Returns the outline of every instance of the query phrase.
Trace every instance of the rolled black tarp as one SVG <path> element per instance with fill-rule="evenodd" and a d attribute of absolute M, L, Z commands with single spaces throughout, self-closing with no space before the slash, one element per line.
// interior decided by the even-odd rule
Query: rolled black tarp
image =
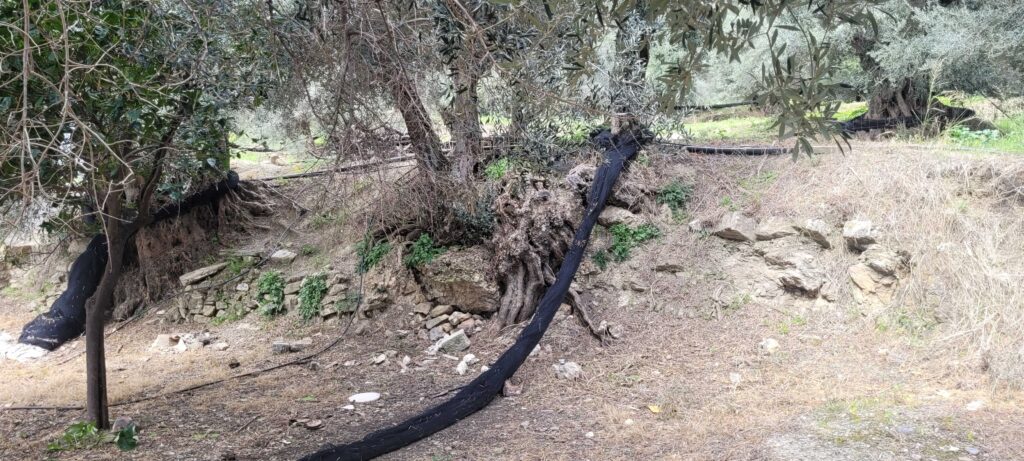
<path fill-rule="evenodd" d="M 19 338 L 20 343 L 36 346 L 52 351 L 68 341 L 82 334 L 85 328 L 85 304 L 95 291 L 101 280 L 106 267 L 108 256 L 106 235 L 100 234 L 93 237 L 83 253 L 75 259 L 67 276 L 67 288 L 53 303 L 48 311 L 39 315 L 25 326 Z M 166 205 L 154 213 L 154 223 L 184 214 L 196 207 L 213 203 L 229 191 L 238 187 L 239 179 L 235 172 L 229 171 L 225 179 L 191 196 L 179 203 Z"/>
<path fill-rule="evenodd" d="M 392 427 L 371 433 L 361 440 L 347 445 L 337 446 L 329 445 L 301 459 L 305 461 L 340 460 L 368 460 L 399 449 L 447 428 L 488 405 L 502 389 L 504 382 L 516 372 L 539 342 L 565 298 L 584 255 L 593 228 L 611 193 L 615 182 L 631 159 L 635 157 L 645 137 L 629 133 L 611 137 L 605 136 L 603 144 L 607 146 L 604 163 L 598 168 L 588 196 L 588 206 L 568 252 L 560 267 L 555 280 L 542 297 L 531 321 L 523 330 L 514 344 L 499 357 L 489 370 L 481 374 L 447 401 Z"/>

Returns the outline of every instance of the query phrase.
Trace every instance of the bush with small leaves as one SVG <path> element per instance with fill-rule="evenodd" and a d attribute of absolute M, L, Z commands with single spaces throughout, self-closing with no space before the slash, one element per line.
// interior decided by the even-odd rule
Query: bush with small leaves
<path fill-rule="evenodd" d="M 304 320 L 311 320 L 320 314 L 321 308 L 321 303 L 327 291 L 326 278 L 326 274 L 322 273 L 306 277 L 303 281 L 298 294 L 299 302 L 299 311 L 300 317 Z"/>
<path fill-rule="evenodd" d="M 260 313 L 265 316 L 270 317 L 280 314 L 284 312 L 284 292 L 285 284 L 283 278 L 279 271 L 270 270 L 262 274 L 257 282 L 257 294 L 260 305 Z"/>

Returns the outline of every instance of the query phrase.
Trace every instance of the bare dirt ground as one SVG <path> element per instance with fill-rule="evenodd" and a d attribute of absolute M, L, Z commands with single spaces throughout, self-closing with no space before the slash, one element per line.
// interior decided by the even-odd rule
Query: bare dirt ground
<path fill-rule="evenodd" d="M 853 256 L 840 249 L 824 254 L 836 296 L 832 302 L 754 291 L 756 258 L 749 244 L 729 242 L 697 233 L 662 216 L 663 237 L 637 250 L 628 261 L 577 279 L 595 298 L 594 316 L 623 326 L 623 338 L 601 346 L 572 317 L 561 313 L 542 341 L 540 350 L 518 371 L 525 388 L 520 395 L 497 398 L 489 407 L 455 426 L 384 459 L 449 460 L 595 460 L 618 459 L 717 460 L 1024 460 L 1024 393 L 976 363 L 973 345 L 950 339 L 952 316 L 924 329 L 881 327 L 890 316 L 852 300 L 844 270 Z M 327 443 L 347 442 L 394 423 L 446 398 L 442 393 L 469 381 L 479 370 L 479 363 L 466 377 L 455 373 L 456 359 L 426 360 L 426 342 L 409 333 L 417 327 L 411 314 L 394 307 L 373 318 L 363 336 L 348 330 L 340 344 L 314 359 L 316 366 L 295 366 L 198 390 L 112 408 L 112 416 L 130 415 L 140 428 L 138 449 L 122 453 L 109 444 L 86 450 L 47 454 L 46 445 L 85 414 L 79 410 L 0 411 L 0 459 L 115 459 L 250 460 L 295 459 Z M 827 155 L 814 160 L 702 157 L 655 150 L 635 172 L 661 184 L 677 176 L 697 184 L 690 215 L 706 219 L 732 206 L 758 217 L 812 215 L 833 221 L 864 213 L 881 224 L 891 243 L 910 250 L 919 261 L 935 263 L 921 249 L 958 236 L 912 233 L 930 226 L 941 234 L 945 219 L 919 217 L 897 188 L 918 186 L 887 181 L 897 173 L 909 176 L 962 157 L 944 152 L 908 150 L 866 143 L 847 156 Z M 292 359 L 296 355 L 271 355 L 270 342 L 277 337 L 313 337 L 316 350 L 347 330 L 348 317 L 332 323 L 304 323 L 291 315 L 271 321 L 252 316 L 219 326 L 160 324 L 147 317 L 109 336 L 107 346 L 111 402 L 154 395 Z M 84 394 L 84 357 L 79 339 L 37 363 L 0 362 L 0 405 L 79 405 Z M 157 334 L 205 330 L 231 344 L 227 351 L 201 349 L 173 355 L 148 349 Z M 517 329 L 474 335 L 469 351 L 488 364 L 512 342 Z M 1020 209 L 979 194 L 968 198 L 967 222 L 982 223 L 992 213 L 1010 220 Z M 0 305 L 0 328 L 14 335 L 34 314 L 26 301 L 7 296 Z M 584 376 L 576 381 L 557 379 L 551 367 L 562 359 L 582 364 Z M 383 393 L 381 400 L 346 410 L 350 394 L 371 391 Z M 355 264 L 351 252 L 339 251 L 327 259 L 333 265 Z M 323 427 L 314 431 L 289 423 L 302 418 L 323 420 Z M 395 350 L 388 362 L 374 366 L 372 357 Z M 759 346 L 768 337 L 779 343 L 773 354 Z M 774 177 L 766 186 L 750 183 L 767 171 Z M 654 268 L 669 262 L 684 269 L 662 273 Z M 398 359 L 407 354 L 413 361 L 404 373 Z M 897 195 L 877 206 L 877 194 Z M 233 370 L 226 365 L 232 357 L 242 364 Z M 972 154 L 963 161 L 991 161 Z M 946 303 L 965 302 L 949 295 Z"/>

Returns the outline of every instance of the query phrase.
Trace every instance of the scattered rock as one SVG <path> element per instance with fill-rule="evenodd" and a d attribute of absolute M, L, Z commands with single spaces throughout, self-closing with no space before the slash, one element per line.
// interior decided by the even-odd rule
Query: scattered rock
<path fill-rule="evenodd" d="M 448 318 L 449 323 L 453 325 L 459 325 L 464 321 L 473 317 L 469 314 L 457 311 L 451 313 Z"/>
<path fill-rule="evenodd" d="M 583 371 L 581 366 L 574 362 L 568 361 L 570 362 L 562 362 L 553 365 L 556 376 L 561 379 L 575 380 L 581 377 Z"/>
<path fill-rule="evenodd" d="M 732 212 L 723 216 L 712 232 L 712 234 L 724 239 L 744 242 L 756 240 L 756 235 L 755 230 L 756 224 L 753 219 L 744 215 L 740 212 Z"/>
<path fill-rule="evenodd" d="M 387 357 L 385 354 L 381 354 L 376 356 L 373 358 L 373 364 L 375 365 L 379 365 L 383 364 L 387 361 Z"/>
<path fill-rule="evenodd" d="M 797 231 L 802 235 L 809 238 L 820 246 L 825 249 L 831 249 L 832 247 L 829 237 L 831 236 L 831 228 L 827 223 L 820 219 L 808 219 L 801 225 L 794 226 Z"/>
<path fill-rule="evenodd" d="M 209 348 L 215 351 L 225 351 L 229 348 L 229 344 L 226 342 L 221 341 L 223 342 L 220 342 L 214 343 L 209 346 Z"/>
<path fill-rule="evenodd" d="M 675 273 L 684 271 L 686 269 L 681 264 L 671 263 L 662 263 L 664 264 L 659 264 L 654 267 L 654 272 L 664 272 Z"/>
<path fill-rule="evenodd" d="M 756 240 L 761 241 L 773 240 L 785 237 L 796 235 L 797 233 L 791 222 L 782 218 L 770 217 L 760 223 L 755 230 Z"/>
<path fill-rule="evenodd" d="M 286 249 L 279 249 L 273 253 L 270 257 L 270 261 L 277 263 L 290 263 L 297 257 L 296 253 L 290 250 Z"/>
<path fill-rule="evenodd" d="M 427 320 L 425 326 L 428 330 L 440 326 L 448 321 L 449 315 L 445 314 L 440 315 Z"/>
<path fill-rule="evenodd" d="M 428 302 L 421 302 L 423 303 L 416 304 L 413 309 L 413 313 L 419 314 L 425 316 L 429 314 L 432 309 L 432 304 Z"/>
<path fill-rule="evenodd" d="M 445 337 L 446 333 L 441 326 L 436 327 L 432 328 L 428 331 L 427 339 L 433 342 L 438 341 Z"/>
<path fill-rule="evenodd" d="M 283 354 L 291 352 L 291 344 L 287 342 L 281 341 L 274 341 L 272 344 L 272 354 Z"/>
<path fill-rule="evenodd" d="M 455 353 L 463 351 L 469 348 L 470 344 L 470 341 L 463 330 L 458 330 L 453 333 L 446 335 L 435 343 L 429 350 L 433 353 L 441 352 L 450 353 Z"/>
<path fill-rule="evenodd" d="M 281 354 L 293 352 L 299 352 L 306 349 L 312 345 L 312 338 L 304 338 L 300 340 L 290 342 L 282 340 L 275 340 L 272 344 L 272 354 Z"/>
<path fill-rule="evenodd" d="M 366 392 L 352 395 L 348 398 L 348 401 L 354 403 L 367 403 L 376 401 L 380 399 L 381 394 L 374 392 Z"/>
<path fill-rule="evenodd" d="M 522 394 L 524 385 L 522 381 L 514 375 L 512 378 L 505 381 L 503 386 L 502 393 L 503 397 L 509 397 L 516 396 Z"/>
<path fill-rule="evenodd" d="M 818 264 L 814 255 L 810 253 L 799 245 L 782 243 L 781 245 L 774 242 L 766 244 L 769 248 L 758 248 L 757 251 L 769 265 L 781 269 L 778 273 L 778 281 L 783 288 L 792 292 L 797 292 L 813 298 L 818 295 L 825 283 L 826 275 L 824 269 Z"/>
<path fill-rule="evenodd" d="M 313 342 L 311 338 L 307 337 L 293 342 L 290 344 L 292 352 L 299 352 L 306 349 L 311 346 L 312 346 Z"/>
<path fill-rule="evenodd" d="M 219 263 L 198 269 L 197 269 L 182 275 L 179 278 L 180 283 L 184 286 L 192 285 L 204 280 L 218 273 L 227 266 L 227 263 Z"/>
<path fill-rule="evenodd" d="M 769 355 L 773 354 L 777 351 L 779 347 L 779 343 L 775 339 L 771 338 L 764 338 L 759 345 L 759 349 L 763 352 Z"/>
<path fill-rule="evenodd" d="M 234 369 L 240 367 L 240 362 L 235 358 L 230 358 L 227 364 L 229 368 L 230 369 Z"/>
<path fill-rule="evenodd" d="M 287 284 L 284 288 L 284 295 L 294 295 L 298 293 L 301 289 L 302 281 L 297 281 Z"/>
<path fill-rule="evenodd" d="M 877 235 L 870 220 L 849 220 L 844 223 L 842 234 L 848 248 L 855 251 L 864 251 L 870 246 L 877 243 Z"/>
<path fill-rule="evenodd" d="M 240 292 L 244 292 L 248 291 L 250 287 L 248 283 L 243 282 L 236 285 L 235 289 Z"/>
<path fill-rule="evenodd" d="M 600 214 L 598 218 L 598 222 L 601 226 L 610 227 L 619 224 L 623 224 L 632 227 L 636 227 L 645 224 L 645 220 L 641 217 L 625 209 L 612 206 L 607 206 Z"/>
<path fill-rule="evenodd" d="M 487 278 L 489 265 L 492 258 L 491 253 L 481 246 L 476 246 L 457 250 L 449 250 L 421 268 L 420 280 L 429 297 L 440 304 L 452 305 L 462 311 L 472 313 L 487 313 L 494 312 L 499 304 L 499 290 L 496 284 Z"/>

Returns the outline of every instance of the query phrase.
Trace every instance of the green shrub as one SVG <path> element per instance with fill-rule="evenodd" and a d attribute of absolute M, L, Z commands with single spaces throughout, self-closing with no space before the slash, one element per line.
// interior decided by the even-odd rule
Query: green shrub
<path fill-rule="evenodd" d="M 611 227 L 610 231 L 612 235 L 612 243 L 608 250 L 608 252 L 615 261 L 621 262 L 627 260 L 631 250 L 650 240 L 659 237 L 661 234 L 659 229 L 652 225 L 646 224 L 635 227 L 631 227 L 624 224 L 616 224 Z"/>
<path fill-rule="evenodd" d="M 390 243 L 386 241 L 374 242 L 371 236 L 368 235 L 356 245 L 356 253 L 359 259 L 356 270 L 360 273 L 366 273 L 382 261 L 392 248 Z"/>
<path fill-rule="evenodd" d="M 283 277 L 278 271 L 270 270 L 262 274 L 258 280 L 257 285 L 257 298 L 260 304 L 260 311 L 263 316 L 271 317 L 280 314 L 284 312 L 284 291 L 285 285 Z"/>
<path fill-rule="evenodd" d="M 658 204 L 668 205 L 672 212 L 673 219 L 677 221 L 682 221 L 686 216 L 685 210 L 687 205 L 693 194 L 693 185 L 685 184 L 678 180 L 676 180 L 671 183 L 660 190 L 656 198 Z"/>
<path fill-rule="evenodd" d="M 245 270 L 252 266 L 254 262 L 252 258 L 240 256 L 231 256 L 228 260 L 227 271 L 232 275 L 240 275 Z"/>
<path fill-rule="evenodd" d="M 326 278 L 326 274 L 321 273 L 309 276 L 304 279 L 298 294 L 299 302 L 299 313 L 301 318 L 305 320 L 309 320 L 314 318 L 320 314 L 321 308 L 321 303 L 327 291 Z"/>
<path fill-rule="evenodd" d="M 430 262 L 436 257 L 442 254 L 446 250 L 442 247 L 434 246 L 434 242 L 429 234 L 424 233 L 413 243 L 404 259 L 405 266 L 412 268 L 421 266 Z"/>
<path fill-rule="evenodd" d="M 489 188 L 479 195 L 471 210 L 460 202 L 453 204 L 452 211 L 456 225 L 452 233 L 452 241 L 458 244 L 469 246 L 484 242 L 492 237 L 497 222 L 493 207 L 496 194 L 494 188 Z"/>

